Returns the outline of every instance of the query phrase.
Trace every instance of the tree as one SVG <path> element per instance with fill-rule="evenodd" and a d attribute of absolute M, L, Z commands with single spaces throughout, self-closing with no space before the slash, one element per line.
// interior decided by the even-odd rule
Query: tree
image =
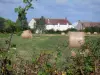
<path fill-rule="evenodd" d="M 99 34 L 100 30 L 100 27 L 95 26 L 93 27 L 87 27 L 83 30 L 86 32 L 92 32 L 90 33 L 98 32 Z"/>
<path fill-rule="evenodd" d="M 18 18 L 16 21 L 16 30 L 17 32 L 21 31 L 21 22 Z"/>
<path fill-rule="evenodd" d="M 91 32 L 92 34 L 92 28 L 91 27 L 87 27 L 83 30 L 86 32 Z"/>
<path fill-rule="evenodd" d="M 9 20 L 5 20 L 4 25 L 4 30 L 7 32 L 13 32 L 15 29 L 15 23 L 12 21 L 8 19 Z"/>
<path fill-rule="evenodd" d="M 40 33 L 44 33 L 45 31 L 45 19 L 42 15 L 40 19 L 36 21 L 36 30 L 40 31 L 38 32 Z"/>
<path fill-rule="evenodd" d="M 30 8 L 34 8 L 32 6 L 32 1 L 34 0 L 23 0 L 23 2 L 25 5 L 25 7 L 18 6 L 20 7 L 16 8 L 15 7 L 15 12 L 18 13 L 18 18 L 16 22 L 16 24 L 20 25 L 17 27 L 21 27 L 22 30 L 24 30 L 28 29 L 28 24 L 26 16 L 27 12 Z"/>
<path fill-rule="evenodd" d="M 0 32 L 3 32 L 4 28 L 4 24 L 5 20 L 4 18 L 0 17 Z"/>

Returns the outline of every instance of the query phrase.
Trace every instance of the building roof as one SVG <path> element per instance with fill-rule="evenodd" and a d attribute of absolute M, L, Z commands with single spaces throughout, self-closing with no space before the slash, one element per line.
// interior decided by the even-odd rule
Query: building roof
<path fill-rule="evenodd" d="M 71 23 L 66 19 L 45 19 L 45 23 L 48 25 L 58 25 L 58 23 L 61 25 L 66 25 L 67 24 L 71 25 Z M 39 20 L 39 18 L 34 18 L 35 20 Z"/>
<path fill-rule="evenodd" d="M 100 22 L 79 22 L 85 27 L 90 27 L 99 26 L 100 28 Z"/>
<path fill-rule="evenodd" d="M 79 20 L 77 23 L 77 25 L 75 27 L 76 29 L 81 30 L 87 27 L 96 27 L 94 26 L 100 27 L 100 22 L 94 22 L 82 21 Z"/>

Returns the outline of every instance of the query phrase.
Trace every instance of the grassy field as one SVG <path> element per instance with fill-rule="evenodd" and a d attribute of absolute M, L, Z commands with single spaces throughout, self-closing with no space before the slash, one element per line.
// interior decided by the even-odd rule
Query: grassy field
<path fill-rule="evenodd" d="M 77 48 L 69 48 L 68 45 L 68 36 L 63 36 L 59 35 L 53 36 L 43 35 L 39 36 L 41 35 L 33 35 L 33 38 L 31 39 L 22 39 L 21 36 L 14 35 L 12 39 L 12 44 L 16 44 L 16 49 L 11 48 L 9 52 L 5 54 L 3 53 L 2 52 L 3 56 L 8 56 L 10 59 L 15 60 L 16 56 L 18 56 L 26 60 L 32 60 L 33 57 L 37 57 L 41 52 L 50 53 L 56 54 L 56 50 L 61 50 L 62 54 L 62 59 L 60 60 L 64 61 L 64 57 L 65 58 L 71 55 L 71 50 L 77 50 Z M 10 34 L 9 36 L 9 34 L 3 35 L 5 34 L 0 34 L 0 38 L 3 42 L 4 39 L 9 39 Z M 86 40 L 88 40 L 87 37 L 91 38 L 91 37 L 93 38 L 98 37 L 100 36 L 88 36 L 87 35 Z"/>
<path fill-rule="evenodd" d="M 84 46 L 80 48 L 70 48 L 68 42 L 68 35 L 47 35 L 49 34 L 45 35 L 44 34 L 42 35 L 33 35 L 33 38 L 31 39 L 23 39 L 22 37 L 15 34 L 14 34 L 12 38 L 11 44 L 14 45 L 16 45 L 16 48 L 11 47 L 9 51 L 7 52 L 0 52 L 0 60 L 6 57 L 7 56 L 11 61 L 12 65 L 15 64 L 17 64 L 18 65 L 20 70 L 22 70 L 26 67 L 22 68 L 22 66 L 26 64 L 28 61 L 28 65 L 36 60 L 35 58 L 38 58 L 41 52 L 42 53 L 51 54 L 49 59 L 49 62 L 46 62 L 48 63 L 44 65 L 46 65 L 49 64 L 49 67 L 51 63 L 52 68 L 51 69 L 55 68 L 54 67 L 54 64 L 56 64 L 56 66 L 57 70 L 61 70 L 61 71 L 63 70 L 64 71 L 67 67 L 69 75 L 74 75 L 76 72 L 79 64 L 75 64 L 78 63 L 79 63 L 79 61 L 71 59 L 72 57 L 70 59 L 72 49 L 77 55 L 78 56 L 74 59 L 76 59 L 80 60 L 80 62 L 84 60 L 86 64 L 88 63 L 89 65 L 91 61 L 89 58 L 89 60 L 87 59 L 87 61 L 87 63 L 84 58 L 80 57 L 79 52 L 77 51 L 81 51 L 81 52 L 86 49 L 87 49 L 86 47 L 88 43 L 88 46 L 91 51 L 92 52 L 96 53 L 96 55 L 100 53 L 97 49 L 99 49 L 100 48 L 99 46 L 100 44 L 98 39 L 100 39 L 100 35 L 86 35 L 85 38 L 85 42 L 86 40 L 85 44 L 86 46 Z M 10 38 L 10 34 L 0 34 L 0 47 L 7 47 L 6 43 L 5 45 L 5 40 L 9 39 Z M 91 67 L 88 69 L 86 69 L 86 71 L 89 70 L 90 73 L 90 68 L 95 69 L 90 65 L 86 67 L 84 62 L 83 68 L 84 66 L 84 68 Z M 60 51 L 61 55 L 60 57 L 57 57 L 57 53 L 58 52 Z M 40 62 L 35 62 L 37 63 L 33 63 L 36 65 L 39 63 Z M 47 70 L 45 66 L 43 66 L 43 70 L 45 68 Z M 70 74 L 70 72 L 72 73 L 74 74 Z M 82 56 L 84 55 L 80 55 Z M 42 57 L 41 55 L 40 57 Z M 56 56 L 57 58 L 56 60 Z M 76 75 L 78 75 L 77 73 Z"/>

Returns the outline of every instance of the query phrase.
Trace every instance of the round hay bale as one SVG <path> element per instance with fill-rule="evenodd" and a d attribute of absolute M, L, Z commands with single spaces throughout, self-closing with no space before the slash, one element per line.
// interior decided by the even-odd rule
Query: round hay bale
<path fill-rule="evenodd" d="M 61 35 L 65 35 L 64 31 L 63 33 L 62 31 Z"/>
<path fill-rule="evenodd" d="M 73 48 L 77 48 L 82 46 L 85 42 L 85 33 L 83 32 L 69 32 L 69 46 Z"/>
<path fill-rule="evenodd" d="M 86 33 L 89 35 L 92 33 L 88 32 Z"/>
<path fill-rule="evenodd" d="M 26 30 L 22 32 L 24 33 L 21 34 L 21 37 L 25 39 L 28 39 L 32 38 L 32 32 L 30 30 Z"/>
<path fill-rule="evenodd" d="M 94 32 L 95 35 L 99 33 L 95 32 Z"/>

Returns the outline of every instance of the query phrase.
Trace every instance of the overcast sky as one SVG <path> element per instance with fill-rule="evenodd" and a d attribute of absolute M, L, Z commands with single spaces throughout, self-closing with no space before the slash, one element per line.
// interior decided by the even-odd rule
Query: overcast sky
<path fill-rule="evenodd" d="M 87 21 L 100 22 L 100 0 L 38 0 L 37 2 L 33 0 L 33 3 L 34 9 L 30 9 L 28 12 L 27 17 L 29 22 L 32 18 L 38 18 L 42 16 L 46 17 L 47 18 L 63 18 L 67 17 L 69 21 L 73 23 L 74 22 L 79 21 L 77 20 Z M 14 12 L 14 8 L 20 6 L 20 5 L 23 6 L 22 0 L 0 0 L 0 16 L 6 18 L 10 19 L 14 21 L 16 21 L 17 17 L 17 13 Z"/>

